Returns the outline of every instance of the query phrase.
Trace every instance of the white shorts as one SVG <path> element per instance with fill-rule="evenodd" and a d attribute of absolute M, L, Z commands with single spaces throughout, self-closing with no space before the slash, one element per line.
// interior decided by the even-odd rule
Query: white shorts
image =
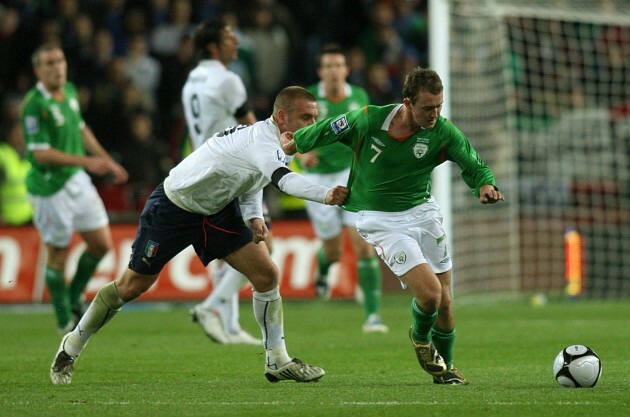
<path fill-rule="evenodd" d="M 415 266 L 427 263 L 435 273 L 442 273 L 452 269 L 452 264 L 447 240 L 442 224 L 443 219 L 439 206 L 431 197 L 427 202 L 408 210 L 400 212 L 360 211 L 357 225 L 357 229 L 360 235 L 375 248 L 377 253 L 389 267 L 397 277 L 401 277 Z"/>
<path fill-rule="evenodd" d="M 62 189 L 50 196 L 41 196 L 29 195 L 34 211 L 33 222 L 44 242 L 53 246 L 63 248 L 69 245 L 74 231 L 85 232 L 99 229 L 109 224 L 107 213 L 104 205 L 88 174 L 83 170 L 73 175 L 66 183 Z"/>
<path fill-rule="evenodd" d="M 347 211 L 338 206 L 334 206 L 326 205 L 310 201 L 306 201 L 306 210 L 315 232 L 318 237 L 323 240 L 327 240 L 335 237 L 341 234 L 343 227 L 355 227 L 358 217 L 358 213 Z M 337 173 L 327 174 L 309 173 L 304 175 L 310 182 L 332 188 L 339 185 L 346 185 L 348 180 L 350 170 L 346 169 Z"/>

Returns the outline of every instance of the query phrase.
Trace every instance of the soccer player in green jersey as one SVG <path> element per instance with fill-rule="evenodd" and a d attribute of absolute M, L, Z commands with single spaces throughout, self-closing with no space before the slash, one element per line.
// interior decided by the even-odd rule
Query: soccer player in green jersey
<path fill-rule="evenodd" d="M 80 111 L 76 88 L 67 81 L 67 63 L 63 50 L 57 44 L 47 43 L 37 48 L 32 57 L 33 68 L 38 80 L 37 85 L 26 94 L 22 107 L 22 126 L 27 146 L 27 159 L 32 164 L 25 181 L 34 212 L 33 222 L 47 248 L 48 254 L 45 270 L 45 279 L 56 315 L 59 332 L 64 334 L 72 329 L 82 314 L 82 294 L 99 262 L 112 247 L 112 240 L 106 210 L 86 171 L 95 175 L 111 175 L 115 183 L 124 183 L 129 175 L 103 148 L 84 121 Z M 87 246 L 79 259 L 76 272 L 70 284 L 66 285 L 65 270 L 71 238 L 75 231 L 79 232 Z"/>
<path fill-rule="evenodd" d="M 433 378 L 436 384 L 468 384 L 467 380 L 453 365 L 455 330 L 455 322 L 451 290 L 451 260 L 439 206 L 431 195 L 431 171 L 447 159 L 459 165 L 464 180 L 483 204 L 492 204 L 505 199 L 497 187 L 492 172 L 480 158 L 464 134 L 450 121 L 440 115 L 443 99 L 443 86 L 439 75 L 431 69 L 415 68 L 406 78 L 403 88 L 403 103 L 383 106 L 369 106 L 320 121 L 313 125 L 282 136 L 283 150 L 288 154 L 295 152 L 304 153 L 323 146 L 339 142 L 353 150 L 354 155 L 348 186 L 350 193 L 344 207 L 359 214 L 357 229 L 360 235 L 375 248 L 378 254 L 400 280 L 404 287 L 409 287 L 414 296 L 412 303 L 412 325 L 409 335 L 420 364 Z"/>
<path fill-rule="evenodd" d="M 365 311 L 365 321 L 362 328 L 363 332 L 388 332 L 388 327 L 381 321 L 380 312 L 382 279 L 379 262 L 373 249 L 356 231 L 357 214 L 351 211 L 347 211 L 337 206 L 327 206 L 307 201 L 306 208 L 315 232 L 323 243 L 317 254 L 318 269 L 315 281 L 316 295 L 322 299 L 328 299 L 330 295 L 330 288 L 327 278 L 331 265 L 340 260 L 343 250 L 343 229 L 347 231 L 357 258 L 358 280 L 363 293 L 363 303 Z M 317 99 L 320 120 L 364 107 L 370 103 L 366 90 L 345 82 L 349 73 L 344 52 L 339 44 L 327 44 L 322 47 L 318 59 L 318 75 L 320 79 L 318 83 L 307 88 Z M 347 183 L 352 159 L 352 150 L 339 143 L 333 143 L 313 151 L 296 155 L 306 176 L 312 183 L 328 186 Z"/>

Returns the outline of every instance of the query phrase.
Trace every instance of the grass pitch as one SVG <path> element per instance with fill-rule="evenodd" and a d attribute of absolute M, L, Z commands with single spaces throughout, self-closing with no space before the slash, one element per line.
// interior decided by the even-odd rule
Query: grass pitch
<path fill-rule="evenodd" d="M 304 384 L 290 382 L 268 383 L 263 374 L 264 356 L 262 349 L 254 346 L 218 346 L 206 338 L 198 326 L 190 322 L 185 304 L 167 310 L 130 305 L 93 338 L 77 363 L 71 386 L 52 386 L 47 373 L 61 337 L 55 333 L 52 311 L 27 312 L 14 309 L 0 309 L 0 416 L 332 416 L 513 416 L 626 416 L 630 403 L 629 360 L 630 332 L 630 303 L 626 300 L 604 301 L 555 301 L 537 309 L 524 302 L 465 303 L 465 299 L 457 300 L 457 326 L 456 365 L 470 381 L 470 386 L 437 386 L 420 368 L 407 338 L 411 297 L 408 293 L 385 295 L 381 314 L 390 328 L 390 334 L 361 334 L 362 308 L 349 301 L 284 301 L 285 333 L 289 354 L 324 368 L 328 374 L 318 383 Z M 603 361 L 603 375 L 593 389 L 563 389 L 552 378 L 552 363 L 557 353 L 566 346 L 578 343 L 592 347 Z M 241 304 L 241 323 L 254 334 L 258 334 L 249 302 Z"/>

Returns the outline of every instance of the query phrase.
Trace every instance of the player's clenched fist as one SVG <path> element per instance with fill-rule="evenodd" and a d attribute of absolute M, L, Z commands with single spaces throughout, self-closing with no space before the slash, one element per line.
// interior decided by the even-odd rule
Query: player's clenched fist
<path fill-rule="evenodd" d="M 347 187 L 341 186 L 336 186 L 329 191 L 326 196 L 325 204 L 330 205 L 339 205 L 343 204 L 346 200 L 348 196 L 349 191 Z"/>

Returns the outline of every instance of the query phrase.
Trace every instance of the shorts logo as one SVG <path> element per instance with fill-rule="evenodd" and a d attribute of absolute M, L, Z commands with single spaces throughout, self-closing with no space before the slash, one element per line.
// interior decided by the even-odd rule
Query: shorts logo
<path fill-rule="evenodd" d="M 27 134 L 37 134 L 39 131 L 39 119 L 35 116 L 26 116 L 25 119 L 25 129 Z"/>
<path fill-rule="evenodd" d="M 404 264 L 406 261 L 406 253 L 404 252 L 399 252 L 394 255 L 394 261 L 399 264 Z"/>
<path fill-rule="evenodd" d="M 156 256 L 158 248 L 159 248 L 159 243 L 149 240 L 145 248 L 144 252 L 146 256 L 150 258 Z"/>
<path fill-rule="evenodd" d="M 381 146 L 385 146 L 385 145 L 379 138 L 372 136 L 371 138 L 376 144 Z"/>
<path fill-rule="evenodd" d="M 331 124 L 330 124 L 333 130 L 337 135 L 349 129 L 349 126 L 345 115 L 343 115 L 332 121 Z"/>
<path fill-rule="evenodd" d="M 451 261 L 450 257 L 448 257 L 444 258 L 441 262 L 440 260 L 440 264 L 446 264 Z"/>

